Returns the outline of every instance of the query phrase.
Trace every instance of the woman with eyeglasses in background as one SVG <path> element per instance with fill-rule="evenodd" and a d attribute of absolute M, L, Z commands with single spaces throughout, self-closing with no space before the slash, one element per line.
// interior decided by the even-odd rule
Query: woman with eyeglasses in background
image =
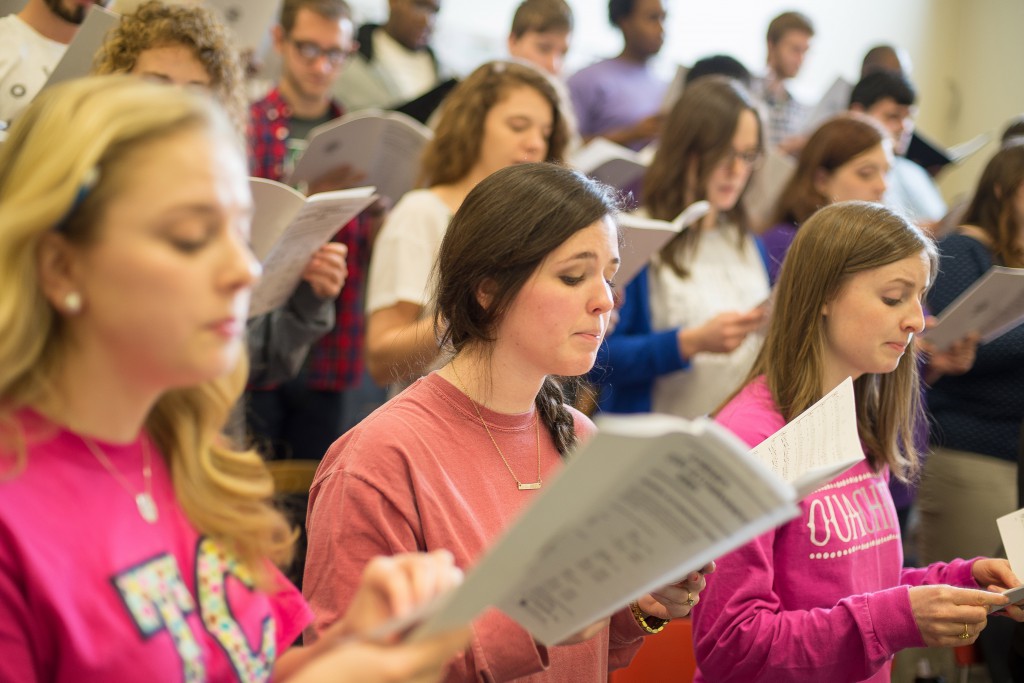
<path fill-rule="evenodd" d="M 644 179 L 642 212 L 653 218 L 671 220 L 694 201 L 707 200 L 712 208 L 704 218 L 669 241 L 625 289 L 619 323 L 603 348 L 590 378 L 601 386 L 600 409 L 612 412 L 660 412 L 692 417 L 707 413 L 739 385 L 753 361 L 762 337 L 756 332 L 765 320 L 765 303 L 769 295 L 768 274 L 759 241 L 750 233 L 740 199 L 762 151 L 762 127 L 754 104 L 739 82 L 713 75 L 688 87 L 668 115 L 661 143 Z"/>

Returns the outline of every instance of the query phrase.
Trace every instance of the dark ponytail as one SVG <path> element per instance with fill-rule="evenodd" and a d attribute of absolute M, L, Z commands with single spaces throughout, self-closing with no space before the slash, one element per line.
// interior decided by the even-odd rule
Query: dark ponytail
<path fill-rule="evenodd" d="M 540 418 L 551 433 L 555 446 L 564 459 L 576 446 L 578 441 L 575 431 L 575 420 L 572 413 L 566 408 L 566 397 L 563 387 L 563 382 L 567 381 L 572 382 L 575 378 L 560 378 L 552 376 L 547 376 L 537 396 L 535 402 Z"/>

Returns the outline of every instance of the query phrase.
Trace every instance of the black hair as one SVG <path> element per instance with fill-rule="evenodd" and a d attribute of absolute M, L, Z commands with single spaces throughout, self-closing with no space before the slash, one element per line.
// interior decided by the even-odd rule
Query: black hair
<path fill-rule="evenodd" d="M 621 20 L 631 15 L 635 6 L 634 0 L 609 0 L 608 9 L 609 20 L 612 25 L 618 27 Z"/>
<path fill-rule="evenodd" d="M 746 87 L 750 88 L 751 75 L 749 71 L 740 61 L 729 55 L 719 54 L 701 58 L 694 63 L 692 67 L 687 73 L 685 79 L 685 85 L 688 85 L 699 78 L 710 75 L 720 75 L 729 77 L 739 81 Z"/>
<path fill-rule="evenodd" d="M 916 100 L 916 93 L 910 81 L 901 73 L 889 70 L 883 70 L 874 72 L 862 78 L 853 88 L 850 99 L 850 106 L 857 104 L 867 110 L 882 99 L 891 98 L 899 105 L 912 106 Z"/>

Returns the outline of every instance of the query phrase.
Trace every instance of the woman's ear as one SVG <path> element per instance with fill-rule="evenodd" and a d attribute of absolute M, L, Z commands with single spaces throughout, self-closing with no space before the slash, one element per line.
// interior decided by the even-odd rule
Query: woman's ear
<path fill-rule="evenodd" d="M 36 265 L 40 287 L 45 297 L 56 310 L 72 316 L 80 312 L 83 304 L 83 295 L 78 274 L 79 270 L 78 263 L 80 257 L 78 251 L 64 236 L 54 232 L 50 232 L 42 236 L 36 252 Z"/>
<path fill-rule="evenodd" d="M 826 197 L 830 196 L 828 189 L 828 182 L 830 178 L 830 175 L 827 170 L 819 166 L 814 172 L 813 181 L 813 187 L 817 192 Z"/>
<path fill-rule="evenodd" d="M 497 284 L 492 278 L 486 278 L 477 286 L 476 297 L 479 304 L 484 310 L 488 310 L 496 296 L 496 288 Z"/>

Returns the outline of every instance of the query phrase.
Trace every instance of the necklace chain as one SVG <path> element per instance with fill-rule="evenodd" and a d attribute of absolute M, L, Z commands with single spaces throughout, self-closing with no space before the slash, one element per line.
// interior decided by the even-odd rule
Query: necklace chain
<path fill-rule="evenodd" d="M 473 399 L 458 373 L 453 361 L 450 365 L 453 374 L 458 383 L 460 388 L 470 401 L 481 423 L 509 473 L 515 481 L 519 490 L 534 490 L 542 487 L 541 466 L 539 416 L 535 418 L 536 445 L 537 451 L 537 474 L 536 481 L 531 483 L 525 483 L 519 480 L 497 443 L 486 422 L 483 417 L 478 405 Z"/>
<path fill-rule="evenodd" d="M 145 521 L 152 524 L 158 520 L 158 510 L 152 494 L 152 479 L 151 456 L 147 438 L 143 438 L 142 445 L 144 492 L 136 492 L 132 485 L 122 473 L 117 469 L 99 446 L 89 438 L 82 434 L 78 434 L 79 437 L 93 455 L 107 471 L 134 499 L 140 515 Z"/>

